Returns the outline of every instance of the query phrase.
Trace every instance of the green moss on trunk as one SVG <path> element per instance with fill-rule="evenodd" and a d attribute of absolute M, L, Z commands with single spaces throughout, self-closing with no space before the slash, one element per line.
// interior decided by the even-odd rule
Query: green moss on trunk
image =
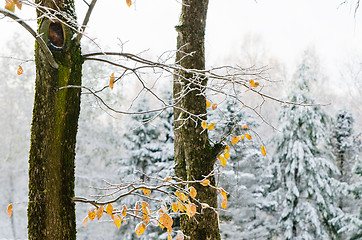
<path fill-rule="evenodd" d="M 73 31 L 62 24 L 64 32 L 64 48 L 52 51 L 59 66 L 56 70 L 49 65 L 48 61 L 40 48 L 36 48 L 35 56 L 36 64 L 36 88 L 31 135 L 31 144 L 29 162 L 29 195 L 28 218 L 28 239 L 76 239 L 75 206 L 71 200 L 74 195 L 74 165 L 76 137 L 80 107 L 80 89 L 73 88 L 58 90 L 61 86 L 72 85 L 81 85 L 81 72 L 83 61 L 79 44 L 75 45 L 72 39 Z M 39 32 L 43 33 L 44 40 L 49 46 L 48 31 L 44 31 L 49 25 L 48 20 L 39 20 Z M 61 1 L 62 4 L 74 1 Z"/>

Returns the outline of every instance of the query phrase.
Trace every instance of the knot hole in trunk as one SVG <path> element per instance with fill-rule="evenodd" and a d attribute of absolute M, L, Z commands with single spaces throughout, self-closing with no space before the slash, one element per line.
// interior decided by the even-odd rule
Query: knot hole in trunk
<path fill-rule="evenodd" d="M 64 31 L 61 23 L 57 22 L 53 22 L 49 24 L 48 38 L 50 43 L 50 45 L 53 49 L 54 50 L 62 50 L 64 45 Z"/>

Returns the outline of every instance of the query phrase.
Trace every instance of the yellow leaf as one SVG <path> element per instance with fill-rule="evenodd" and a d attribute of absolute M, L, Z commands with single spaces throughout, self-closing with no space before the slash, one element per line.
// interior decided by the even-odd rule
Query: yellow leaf
<path fill-rule="evenodd" d="M 118 229 L 119 228 L 120 228 L 122 221 L 123 220 L 121 220 L 118 218 L 114 220 L 114 222 Z"/>
<path fill-rule="evenodd" d="M 190 194 L 191 198 L 195 199 L 194 198 L 196 197 L 197 193 L 196 189 L 193 187 L 191 187 L 190 190 Z"/>
<path fill-rule="evenodd" d="M 18 76 L 19 75 L 23 74 L 23 68 L 19 65 L 17 72 Z"/>
<path fill-rule="evenodd" d="M 188 205 L 186 204 L 181 206 L 183 206 L 183 212 L 186 212 L 187 208 L 186 206 Z"/>
<path fill-rule="evenodd" d="M 215 123 L 210 124 L 207 128 L 209 130 L 213 130 L 215 125 Z"/>
<path fill-rule="evenodd" d="M 85 228 L 87 226 L 88 222 L 88 216 L 86 216 L 83 220 L 83 222 L 82 222 Z"/>
<path fill-rule="evenodd" d="M 175 195 L 178 197 L 180 197 L 181 193 L 179 190 L 176 190 Z"/>
<path fill-rule="evenodd" d="M 248 127 L 249 126 L 245 125 L 241 127 L 244 129 L 248 129 Z"/>
<path fill-rule="evenodd" d="M 229 152 L 225 153 L 224 152 L 224 157 L 225 159 L 229 159 L 230 157 Z"/>
<path fill-rule="evenodd" d="M 177 200 L 177 204 L 178 208 L 180 211 L 181 212 L 185 211 L 184 210 L 184 208 L 182 204 L 179 200 Z"/>
<path fill-rule="evenodd" d="M 141 209 L 139 205 L 139 202 L 137 202 L 135 206 L 135 211 L 134 212 L 136 217 L 138 215 L 140 211 L 139 210 Z"/>
<path fill-rule="evenodd" d="M 230 151 L 230 148 L 227 144 L 225 147 L 225 152 L 224 150 L 225 153 Z"/>
<path fill-rule="evenodd" d="M 251 135 L 247 134 L 245 134 L 245 137 L 249 140 L 251 140 Z"/>
<path fill-rule="evenodd" d="M 126 217 L 127 213 L 127 209 L 125 205 L 123 205 L 123 208 L 121 213 L 123 217 Z"/>
<path fill-rule="evenodd" d="M 166 227 L 169 232 L 172 232 L 172 228 L 173 222 L 172 218 L 166 213 L 162 215 L 159 221 L 160 221 L 160 224 L 161 222 L 163 226 Z"/>
<path fill-rule="evenodd" d="M 184 240 L 184 235 L 182 231 L 178 231 L 176 237 L 176 239 L 174 240 Z"/>
<path fill-rule="evenodd" d="M 147 224 L 150 218 L 149 216 L 151 213 L 150 208 L 148 204 L 149 203 L 147 203 L 143 201 L 142 204 L 142 210 L 143 214 L 142 218 L 146 224 Z"/>
<path fill-rule="evenodd" d="M 166 177 L 162 180 L 165 181 L 169 181 L 173 179 L 169 176 L 167 177 Z"/>
<path fill-rule="evenodd" d="M 101 207 L 100 205 L 98 209 L 97 210 L 96 215 L 98 220 L 102 217 L 104 209 L 103 204 Z"/>
<path fill-rule="evenodd" d="M 114 90 L 113 89 L 113 87 L 115 80 L 114 73 L 112 73 L 110 78 L 109 85 L 110 89 Z"/>
<path fill-rule="evenodd" d="M 150 190 L 146 188 L 143 188 L 142 190 L 145 195 L 148 196 L 150 195 Z"/>
<path fill-rule="evenodd" d="M 150 219 L 149 214 L 151 213 L 146 209 L 144 210 L 143 211 L 143 215 L 141 219 L 144 220 L 144 223 L 148 224 L 148 223 Z"/>
<path fill-rule="evenodd" d="M 186 203 L 186 213 L 189 217 L 190 219 L 192 217 L 191 210 L 191 206 L 189 202 L 188 203 L 187 205 Z"/>
<path fill-rule="evenodd" d="M 207 108 L 211 107 L 211 102 L 207 101 L 206 102 L 206 106 Z"/>
<path fill-rule="evenodd" d="M 224 157 L 220 156 L 219 157 L 219 158 L 221 162 L 221 166 L 225 167 L 227 163 L 226 159 Z"/>
<path fill-rule="evenodd" d="M 197 208 L 195 204 L 191 204 L 190 208 L 191 212 L 191 216 L 194 216 L 196 214 Z"/>
<path fill-rule="evenodd" d="M 143 201 L 141 202 L 142 206 L 142 210 L 146 209 L 146 208 L 150 209 L 149 204 L 146 202 Z"/>
<path fill-rule="evenodd" d="M 266 156 L 266 150 L 264 146 L 262 144 L 261 148 L 261 152 L 263 156 Z"/>
<path fill-rule="evenodd" d="M 122 218 L 121 220 L 120 216 L 116 215 L 112 215 L 112 217 L 114 224 L 118 227 L 116 228 L 120 228 L 122 222 Z"/>
<path fill-rule="evenodd" d="M 221 192 L 222 202 L 221 207 L 225 209 L 227 206 L 227 195 L 224 189 L 221 188 L 221 190 L 220 188 Z"/>
<path fill-rule="evenodd" d="M 212 110 L 216 110 L 217 108 L 217 104 L 213 104 L 212 106 Z"/>
<path fill-rule="evenodd" d="M 129 8 L 132 4 L 132 1 L 130 0 L 126 0 L 126 3 Z"/>
<path fill-rule="evenodd" d="M 89 211 L 88 214 L 89 219 L 93 221 L 96 215 L 96 212 L 94 211 Z"/>
<path fill-rule="evenodd" d="M 7 212 L 9 217 L 13 216 L 12 215 L 13 205 L 11 204 L 9 204 L 7 208 Z"/>
<path fill-rule="evenodd" d="M 110 204 L 109 203 L 106 207 L 106 213 L 110 215 L 111 217 L 113 214 L 113 206 Z"/>
<path fill-rule="evenodd" d="M 172 203 L 172 208 L 173 212 L 176 212 L 174 213 L 178 212 L 178 207 L 177 203 Z"/>
<path fill-rule="evenodd" d="M 260 84 L 258 82 L 254 82 L 254 80 L 250 80 L 249 82 L 252 88 L 253 87 L 256 87 Z"/>
<path fill-rule="evenodd" d="M 158 222 L 159 222 L 159 227 L 162 229 L 166 228 L 165 227 L 163 224 L 163 220 L 160 218 Z"/>
<path fill-rule="evenodd" d="M 172 240 L 172 235 L 171 237 L 170 233 L 168 233 L 167 240 Z"/>
<path fill-rule="evenodd" d="M 210 182 L 208 179 L 206 179 L 202 181 L 201 184 L 201 185 L 206 186 L 208 186 Z"/>
<path fill-rule="evenodd" d="M 227 200 L 225 199 L 223 200 L 222 201 L 221 207 L 225 209 L 226 209 L 227 205 Z"/>
<path fill-rule="evenodd" d="M 223 188 L 219 189 L 221 190 L 221 195 L 224 201 L 225 198 L 227 201 L 227 195 L 224 189 Z"/>
<path fill-rule="evenodd" d="M 203 129 L 206 129 L 208 125 L 207 124 L 205 121 L 203 121 L 201 126 L 202 126 Z"/>
<path fill-rule="evenodd" d="M 238 142 L 240 141 L 241 137 L 239 136 L 234 136 L 232 139 L 231 144 L 234 145 Z"/>
<path fill-rule="evenodd" d="M 12 0 L 6 0 L 6 2 L 5 9 L 6 9 L 14 13 L 15 11 L 15 2 Z"/>
<path fill-rule="evenodd" d="M 225 160 L 221 162 L 221 164 L 224 168 L 225 167 L 227 163 L 226 159 L 223 159 Z"/>
<path fill-rule="evenodd" d="M 179 198 L 182 202 L 186 202 L 184 201 L 188 200 L 188 198 L 184 193 L 180 193 L 182 194 L 179 196 Z"/>
<path fill-rule="evenodd" d="M 141 222 L 137 224 L 135 229 L 135 233 L 139 236 L 143 234 L 146 228 L 146 224 L 142 222 Z"/>
<path fill-rule="evenodd" d="M 21 10 L 22 6 L 22 2 L 18 0 L 14 0 L 15 3 L 18 9 Z"/>

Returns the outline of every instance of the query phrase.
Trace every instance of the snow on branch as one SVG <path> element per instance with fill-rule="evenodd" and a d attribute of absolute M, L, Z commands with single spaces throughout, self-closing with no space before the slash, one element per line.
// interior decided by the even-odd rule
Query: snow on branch
<path fill-rule="evenodd" d="M 190 120 L 197 124 L 204 119 L 205 114 L 199 114 L 197 115 L 180 108 L 178 103 L 189 93 L 198 89 L 204 95 L 209 94 L 231 98 L 236 103 L 252 111 L 266 124 L 275 129 L 275 128 L 268 123 L 258 111 L 267 99 L 283 104 L 289 104 L 301 106 L 316 106 L 322 104 L 313 104 L 293 102 L 280 99 L 276 97 L 268 95 L 263 92 L 263 86 L 262 82 L 269 82 L 268 71 L 268 67 L 255 67 L 243 68 L 239 66 L 220 66 L 204 70 L 192 69 L 186 69 L 177 63 L 174 63 L 174 54 L 168 54 L 165 59 L 159 58 L 156 62 L 131 53 L 113 52 L 100 52 L 87 53 L 83 55 L 85 61 L 98 61 L 122 69 L 122 73 L 113 79 L 111 84 L 103 87 L 97 91 L 85 86 L 63 86 L 59 90 L 67 88 L 80 88 L 85 89 L 87 93 L 93 95 L 109 110 L 118 114 L 142 114 L 154 112 L 161 112 L 169 108 L 175 108 L 181 110 L 184 114 L 175 120 L 183 123 Z M 130 74 L 133 75 L 137 81 L 141 84 L 142 88 L 140 92 L 145 91 L 151 94 L 162 106 L 143 112 L 131 112 L 127 110 L 118 110 L 111 107 L 97 94 L 126 77 Z M 182 80 L 184 85 L 183 91 L 174 97 L 173 104 L 167 103 L 162 99 L 152 90 L 154 86 L 148 86 L 147 81 L 142 77 L 145 73 L 153 76 L 158 75 L 177 76 L 179 81 Z M 242 100 L 242 87 L 247 92 L 251 92 L 261 98 L 261 102 L 255 107 L 250 106 Z M 201 81 L 208 79 L 209 83 L 205 86 Z M 194 53 L 188 53 L 185 57 L 192 55 Z M 183 72 L 187 73 L 189 77 L 184 76 Z M 181 49 L 174 52 L 183 51 Z M 232 92 L 227 90 L 231 88 Z"/>
<path fill-rule="evenodd" d="M 51 52 L 42 38 L 25 22 L 19 17 L 15 14 L 5 9 L 1 8 L 0 9 L 0 13 L 1 13 L 6 16 L 9 17 L 17 22 L 27 30 L 37 41 L 44 52 L 51 66 L 57 69 L 59 67 L 54 58 Z"/>

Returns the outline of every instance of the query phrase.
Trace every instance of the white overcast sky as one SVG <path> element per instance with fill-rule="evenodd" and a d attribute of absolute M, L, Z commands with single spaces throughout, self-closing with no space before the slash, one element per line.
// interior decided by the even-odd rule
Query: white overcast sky
<path fill-rule="evenodd" d="M 354 17 L 354 9 L 347 5 L 339 6 L 342 0 L 210 0 L 207 23 L 206 46 L 208 61 L 214 63 L 219 59 L 224 59 L 237 51 L 246 35 L 252 34 L 261 37 L 266 45 L 265 47 L 270 54 L 278 58 L 290 68 L 298 62 L 302 51 L 313 44 L 327 69 L 336 69 L 336 65 L 343 64 L 351 55 L 358 54 L 362 55 L 362 7 Z M 128 52 L 139 52 L 150 48 L 150 54 L 159 54 L 167 50 L 175 49 L 177 36 L 174 27 L 178 22 L 181 6 L 177 0 L 137 0 L 135 5 L 130 8 L 126 6 L 125 0 L 99 0 L 92 15 L 87 32 L 89 37 L 94 38 L 104 46 L 108 46 L 105 50 L 111 50 L 118 46 L 119 40 L 126 42 L 124 50 Z M 0 43 L 2 44 L 11 39 L 13 31 L 21 32 L 30 39 L 30 35 L 17 24 L 7 19 L 0 19 L 0 28 L 4 34 L 0 34 Z M 27 19 L 34 18 L 35 12 L 24 6 L 22 11 L 16 10 L 17 14 Z M 76 0 L 79 20 L 82 20 L 86 9 L 82 0 Z M 29 47 L 34 47 L 33 42 L 29 41 Z M 4 6 L 6 0 L 0 0 Z M 35 22 L 31 24 L 35 27 Z"/>

